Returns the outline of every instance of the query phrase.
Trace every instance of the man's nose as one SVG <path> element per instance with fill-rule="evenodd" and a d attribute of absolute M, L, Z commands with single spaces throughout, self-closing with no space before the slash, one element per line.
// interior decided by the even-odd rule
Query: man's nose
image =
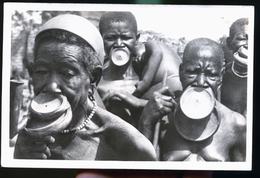
<path fill-rule="evenodd" d="M 197 77 L 197 83 L 198 87 L 205 87 L 206 83 L 206 78 L 204 74 L 199 74 Z"/>
<path fill-rule="evenodd" d="M 46 86 L 46 92 L 51 93 L 61 93 L 59 78 L 58 78 L 57 74 L 51 74 L 48 79 Z"/>
<path fill-rule="evenodd" d="M 117 38 L 116 42 L 116 46 L 120 47 L 123 46 L 123 42 L 122 44 L 123 40 L 121 38 Z"/>

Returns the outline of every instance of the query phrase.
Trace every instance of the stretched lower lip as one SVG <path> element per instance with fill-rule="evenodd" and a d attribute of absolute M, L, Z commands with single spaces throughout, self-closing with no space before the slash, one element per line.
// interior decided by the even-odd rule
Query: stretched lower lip
<path fill-rule="evenodd" d="M 41 93 L 35 97 L 32 101 L 30 105 L 30 114 L 31 118 L 28 122 L 26 128 L 27 132 L 33 135 L 46 135 L 59 132 L 66 128 L 68 126 L 72 119 L 72 112 L 71 107 L 66 97 L 66 96 L 58 94 Z"/>
<path fill-rule="evenodd" d="M 113 63 L 118 66 L 121 66 L 127 63 L 130 59 L 130 53 L 128 49 L 126 48 L 113 48 L 110 52 L 110 57 Z"/>
<path fill-rule="evenodd" d="M 111 54 L 113 52 L 119 51 L 123 51 L 128 54 L 130 54 L 130 52 L 128 48 L 124 47 L 122 48 L 111 48 L 110 53 Z"/>
<path fill-rule="evenodd" d="M 67 96 L 56 94 L 41 93 L 35 97 L 32 101 L 30 105 L 30 111 L 35 114 L 42 118 L 51 118 L 52 115 L 54 115 L 53 117 L 58 114 L 63 112 L 70 107 L 70 105 L 66 97 Z"/>
<path fill-rule="evenodd" d="M 180 101 L 180 106 L 185 115 L 193 119 L 199 119 L 204 118 L 209 115 L 212 111 L 214 107 L 215 103 L 215 98 L 211 89 L 212 88 L 191 87 L 193 86 L 186 88 L 182 95 Z"/>

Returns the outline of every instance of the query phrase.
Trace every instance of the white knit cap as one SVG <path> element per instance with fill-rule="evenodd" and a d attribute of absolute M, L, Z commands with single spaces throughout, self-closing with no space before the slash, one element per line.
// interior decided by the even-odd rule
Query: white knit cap
<path fill-rule="evenodd" d="M 103 65 L 104 58 L 105 54 L 104 51 L 103 40 L 100 33 L 96 27 L 89 21 L 85 18 L 77 15 L 67 14 L 62 14 L 64 15 L 59 15 L 53 18 L 52 18 L 45 23 L 40 30 L 37 35 L 38 36 L 41 32 L 52 29 L 59 29 L 67 31 L 73 33 L 77 35 L 83 39 L 95 50 L 102 65 Z"/>

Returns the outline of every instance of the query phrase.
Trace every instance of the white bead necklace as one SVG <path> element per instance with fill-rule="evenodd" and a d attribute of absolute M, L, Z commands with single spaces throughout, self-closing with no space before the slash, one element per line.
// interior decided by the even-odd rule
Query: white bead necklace
<path fill-rule="evenodd" d="M 86 124 L 91 120 L 95 113 L 97 108 L 97 103 L 94 101 L 92 101 L 92 102 L 94 106 L 90 114 L 83 123 L 76 128 L 67 130 L 63 130 L 62 133 L 69 133 L 74 132 L 76 133 L 88 125 Z"/>

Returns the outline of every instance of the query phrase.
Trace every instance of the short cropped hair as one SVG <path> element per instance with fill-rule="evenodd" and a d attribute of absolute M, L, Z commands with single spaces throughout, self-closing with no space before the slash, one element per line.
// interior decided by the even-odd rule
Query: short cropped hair
<path fill-rule="evenodd" d="M 109 24 L 115 22 L 124 22 L 129 23 L 134 29 L 136 34 L 137 32 L 137 22 L 135 17 L 131 12 L 125 11 L 108 11 L 110 12 L 105 12 L 101 17 L 99 23 L 99 30 L 102 35 L 103 32 L 106 24 Z"/>
<path fill-rule="evenodd" d="M 193 40 L 189 42 L 188 42 L 184 50 L 183 57 L 183 62 L 184 62 L 192 58 L 191 53 L 193 51 L 201 48 L 202 47 L 207 46 L 212 48 L 222 60 L 224 63 L 224 54 L 223 50 L 219 44 L 213 40 L 212 40 L 208 38 L 198 38 Z"/>
<path fill-rule="evenodd" d="M 248 22 L 248 18 L 241 18 L 232 23 L 232 25 L 230 27 L 229 31 L 229 35 L 232 39 L 233 35 L 234 37 L 235 31 L 238 27 L 239 28 L 244 27 L 242 26 L 248 25 L 249 21 Z"/>
<path fill-rule="evenodd" d="M 91 74 L 94 68 L 99 65 L 102 65 L 99 60 L 97 54 L 91 46 L 84 40 L 80 37 L 70 32 L 58 29 L 51 29 L 42 32 L 36 36 L 34 47 L 34 62 L 36 59 L 38 50 L 40 46 L 43 42 L 51 41 L 54 40 L 63 43 L 79 46 L 82 50 L 81 59 L 78 59 L 79 63 L 88 71 L 91 76 Z"/>

